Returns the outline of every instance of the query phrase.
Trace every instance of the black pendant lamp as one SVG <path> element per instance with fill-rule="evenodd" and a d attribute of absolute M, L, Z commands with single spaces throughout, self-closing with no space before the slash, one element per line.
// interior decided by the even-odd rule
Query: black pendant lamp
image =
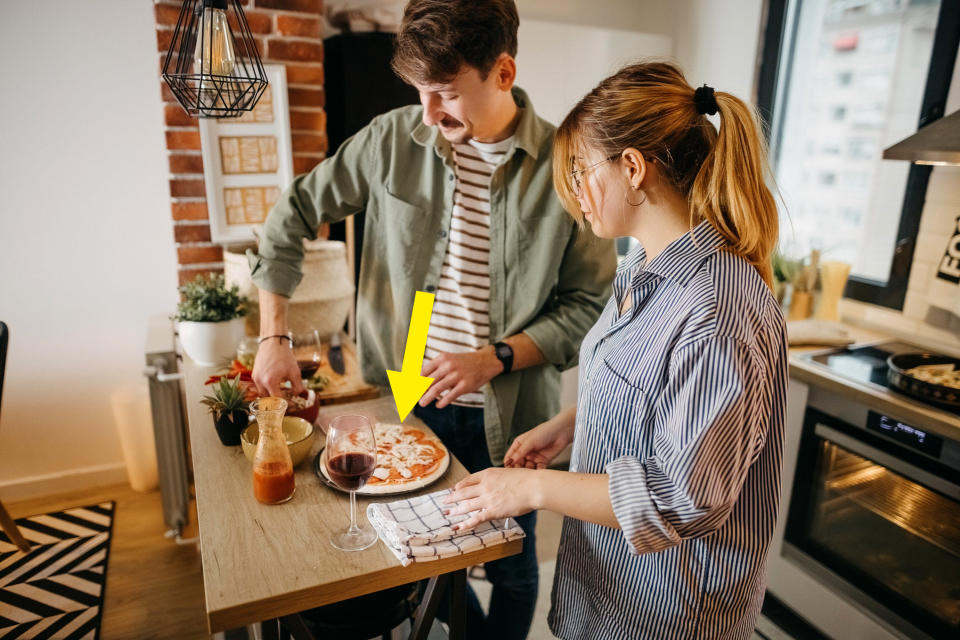
<path fill-rule="evenodd" d="M 222 118 L 239 116 L 253 109 L 269 83 L 247 21 L 237 0 L 184 0 L 164 66 L 162 76 L 181 105 L 192 116 Z M 228 13 L 233 14 L 237 34 L 231 28 Z"/>

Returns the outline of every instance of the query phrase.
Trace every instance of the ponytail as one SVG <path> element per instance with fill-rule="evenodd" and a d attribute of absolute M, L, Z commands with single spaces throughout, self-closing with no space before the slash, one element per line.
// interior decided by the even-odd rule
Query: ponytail
<path fill-rule="evenodd" d="M 758 271 L 769 287 L 774 288 L 771 257 L 778 239 L 779 225 L 775 201 L 766 183 L 768 176 L 765 144 L 760 136 L 754 111 L 732 94 L 717 93 L 716 101 L 720 117 L 720 125 L 716 141 L 696 174 L 689 197 L 692 210 L 715 227 L 730 245 L 729 250 L 750 262 Z"/>

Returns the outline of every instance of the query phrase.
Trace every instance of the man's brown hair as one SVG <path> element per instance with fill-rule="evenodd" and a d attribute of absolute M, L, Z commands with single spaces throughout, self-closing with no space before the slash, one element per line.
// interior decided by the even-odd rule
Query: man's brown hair
<path fill-rule="evenodd" d="M 457 75 L 465 64 L 478 70 L 482 79 L 486 78 L 499 56 L 504 53 L 517 57 L 517 33 L 519 20 L 514 0 L 412 0 L 407 4 L 397 38 L 392 64 L 394 71 L 407 82 L 423 84 L 447 82 Z"/>

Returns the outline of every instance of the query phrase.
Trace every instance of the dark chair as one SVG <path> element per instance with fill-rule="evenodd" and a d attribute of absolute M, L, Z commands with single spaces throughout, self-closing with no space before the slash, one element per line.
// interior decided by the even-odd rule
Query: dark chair
<path fill-rule="evenodd" d="M 335 638 L 339 640 L 365 640 L 380 635 L 385 640 L 389 640 L 391 630 L 413 617 L 419 601 L 418 583 L 411 583 L 321 607 L 304 611 L 299 614 L 309 630 L 315 638 Z"/>
<path fill-rule="evenodd" d="M 28 552 L 31 547 L 28 541 L 23 537 L 14 521 L 10 516 L 0 500 L 0 525 L 10 540 L 23 552 Z M 2 395 L 7 351 L 9 340 L 9 333 L 7 325 L 0 320 L 0 401 L 2 401 Z"/>

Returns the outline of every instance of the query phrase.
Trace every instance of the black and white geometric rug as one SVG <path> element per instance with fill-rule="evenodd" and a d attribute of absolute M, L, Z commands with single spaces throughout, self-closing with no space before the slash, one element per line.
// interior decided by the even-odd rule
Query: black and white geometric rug
<path fill-rule="evenodd" d="M 29 553 L 22 553 L 0 530 L 0 640 L 33 638 L 98 639 L 114 511 L 114 502 L 100 504 L 24 518 L 16 520 L 22 534 L 33 545 Z"/>

